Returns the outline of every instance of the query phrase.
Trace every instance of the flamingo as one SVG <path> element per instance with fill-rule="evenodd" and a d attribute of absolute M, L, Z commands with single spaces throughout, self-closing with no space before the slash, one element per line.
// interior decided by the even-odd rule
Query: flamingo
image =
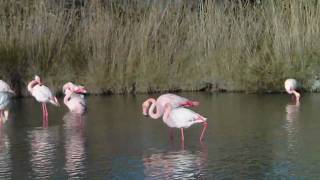
<path fill-rule="evenodd" d="M 75 87 L 73 88 L 69 88 L 65 89 L 65 94 L 66 94 L 64 98 L 64 103 L 69 109 L 72 113 L 81 114 L 82 114 L 85 112 L 86 108 L 86 103 L 84 98 L 82 94 L 77 94 L 80 93 L 86 93 L 86 90 L 83 88 Z"/>
<path fill-rule="evenodd" d="M 55 97 L 47 86 L 43 85 L 41 81 L 39 76 L 36 75 L 34 79 L 35 80 L 30 81 L 27 87 L 28 90 L 31 94 L 38 102 L 42 103 L 42 108 L 43 116 L 44 120 L 48 120 L 48 112 L 47 108 L 46 103 L 50 103 L 56 106 L 58 106 L 60 105 L 56 97 Z"/>
<path fill-rule="evenodd" d="M 200 137 L 200 141 L 202 141 L 204 136 L 204 134 L 208 126 L 207 119 L 199 114 L 189 109 L 183 108 L 184 107 L 175 108 L 169 103 L 167 103 L 164 108 L 163 122 L 168 126 L 171 128 L 179 128 L 181 132 L 181 141 L 184 142 L 184 128 L 189 128 L 191 125 L 199 123 L 203 124 L 203 128 Z"/>
<path fill-rule="evenodd" d="M 174 94 L 169 93 L 159 96 L 156 101 L 154 98 L 150 98 L 143 102 L 142 107 L 143 115 L 147 116 L 149 114 L 150 117 L 154 119 L 158 119 L 159 118 L 163 115 L 164 111 L 164 108 L 165 104 L 170 103 L 173 108 L 182 107 L 187 107 L 198 106 L 199 104 L 200 103 L 196 101 L 192 101 L 188 99 Z M 157 110 L 156 111 L 156 112 L 153 111 Z"/>
<path fill-rule="evenodd" d="M 293 94 L 295 96 L 296 102 L 299 102 L 300 100 L 300 96 L 301 96 L 299 92 L 297 92 L 298 87 L 298 83 L 297 80 L 293 79 L 286 79 L 284 85 L 285 89 L 288 94 Z"/>
<path fill-rule="evenodd" d="M 1 80 L 0 81 L 0 119 L 1 121 L 5 121 L 8 120 L 9 112 L 8 107 L 10 103 L 11 99 L 11 98 L 15 93 L 10 87 L 7 83 Z"/>

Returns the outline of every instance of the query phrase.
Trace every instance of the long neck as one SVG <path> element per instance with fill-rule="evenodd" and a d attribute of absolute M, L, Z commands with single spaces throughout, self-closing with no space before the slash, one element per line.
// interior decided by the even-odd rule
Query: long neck
<path fill-rule="evenodd" d="M 64 98 L 64 104 L 68 105 L 66 104 L 68 103 L 70 98 L 71 98 L 72 92 L 67 92 Z"/>
<path fill-rule="evenodd" d="M 28 84 L 27 88 L 29 92 L 32 92 L 33 87 L 38 84 L 38 81 L 34 80 L 33 80 Z"/>
<path fill-rule="evenodd" d="M 151 101 L 151 105 L 149 109 L 149 116 L 154 119 L 156 119 L 160 118 L 162 114 L 162 111 L 161 106 L 160 108 L 158 104 L 157 106 L 156 100 L 152 99 L 149 101 Z"/>
<path fill-rule="evenodd" d="M 172 108 L 171 104 L 166 104 L 164 109 L 163 120 L 166 121 L 167 121 L 171 112 Z"/>

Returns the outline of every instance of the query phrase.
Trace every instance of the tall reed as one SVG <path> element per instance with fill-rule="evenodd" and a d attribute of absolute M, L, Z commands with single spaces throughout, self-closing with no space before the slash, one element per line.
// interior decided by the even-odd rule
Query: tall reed
<path fill-rule="evenodd" d="M 107 1 L 102 3 L 98 1 L 86 2 L 77 6 L 73 4 L 67 6 L 63 3 L 58 4 L 48 0 L 34 1 L 2 0 L 0 4 L 0 49 L 0 77 L 10 82 L 15 90 L 22 94 L 26 94 L 26 84 L 35 74 L 39 74 L 49 86 L 59 91 L 62 84 L 69 80 L 85 84 L 92 93 L 131 93 L 176 90 L 196 90 L 207 89 L 258 92 L 256 91 L 277 91 L 282 90 L 284 78 L 294 77 L 301 81 L 306 89 L 310 90 L 313 82 L 319 78 L 320 66 L 320 2 L 315 0 L 303 1 L 296 0 L 284 1 L 269 0 L 258 4 L 242 3 L 238 1 L 222 1 L 216 0 L 204 3 L 189 5 L 179 2 L 121 1 L 117 2 Z"/>

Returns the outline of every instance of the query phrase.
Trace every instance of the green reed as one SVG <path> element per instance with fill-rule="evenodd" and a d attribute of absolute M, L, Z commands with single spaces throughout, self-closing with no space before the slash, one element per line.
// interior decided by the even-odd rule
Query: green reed
<path fill-rule="evenodd" d="M 219 90 L 257 92 L 281 91 L 284 79 L 290 77 L 296 78 L 303 83 L 305 89 L 309 90 L 318 76 L 320 69 L 320 2 L 315 0 L 303 1 L 296 0 L 280 1 L 264 1 L 259 4 L 251 4 L 229 1 L 221 2 L 217 0 L 198 5 L 188 5 L 175 2 L 145 4 L 138 1 L 130 4 L 109 2 L 101 3 L 94 1 L 77 6 L 71 4 L 67 8 L 63 3 L 55 4 L 50 1 L 13 1 L 5 0 L 0 2 L 0 51 L 0 77 L 10 82 L 15 90 L 26 95 L 26 85 L 35 74 L 39 74 L 44 80 L 47 85 L 59 92 L 64 82 L 73 81 L 87 86 L 91 93 L 130 93 L 183 90 Z"/>

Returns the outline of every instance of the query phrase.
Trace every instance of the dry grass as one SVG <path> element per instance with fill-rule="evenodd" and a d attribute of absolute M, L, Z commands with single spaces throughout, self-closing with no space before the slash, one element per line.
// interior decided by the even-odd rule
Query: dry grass
<path fill-rule="evenodd" d="M 251 92 L 264 91 L 277 91 L 282 90 L 282 84 L 285 78 L 294 77 L 301 81 L 307 90 L 312 86 L 313 81 L 317 79 L 320 68 L 320 2 L 315 0 L 303 1 L 298 0 L 278 1 L 264 1 L 260 4 L 222 3 L 218 0 L 209 2 L 199 8 L 191 8 L 178 3 L 157 4 L 131 3 L 133 4 L 111 3 L 100 4 L 94 3 L 88 3 L 83 6 L 66 8 L 62 5 L 52 4 L 49 0 L 35 1 L 13 1 L 5 0 L 0 2 L 0 74 L 3 79 L 10 81 L 14 88 L 22 94 L 26 94 L 25 85 L 36 74 L 41 75 L 47 84 L 57 91 L 61 89 L 62 84 L 68 81 L 74 81 L 86 85 L 92 93 L 131 93 L 176 90 L 199 90 L 209 86 L 214 90 L 220 89 Z"/>

